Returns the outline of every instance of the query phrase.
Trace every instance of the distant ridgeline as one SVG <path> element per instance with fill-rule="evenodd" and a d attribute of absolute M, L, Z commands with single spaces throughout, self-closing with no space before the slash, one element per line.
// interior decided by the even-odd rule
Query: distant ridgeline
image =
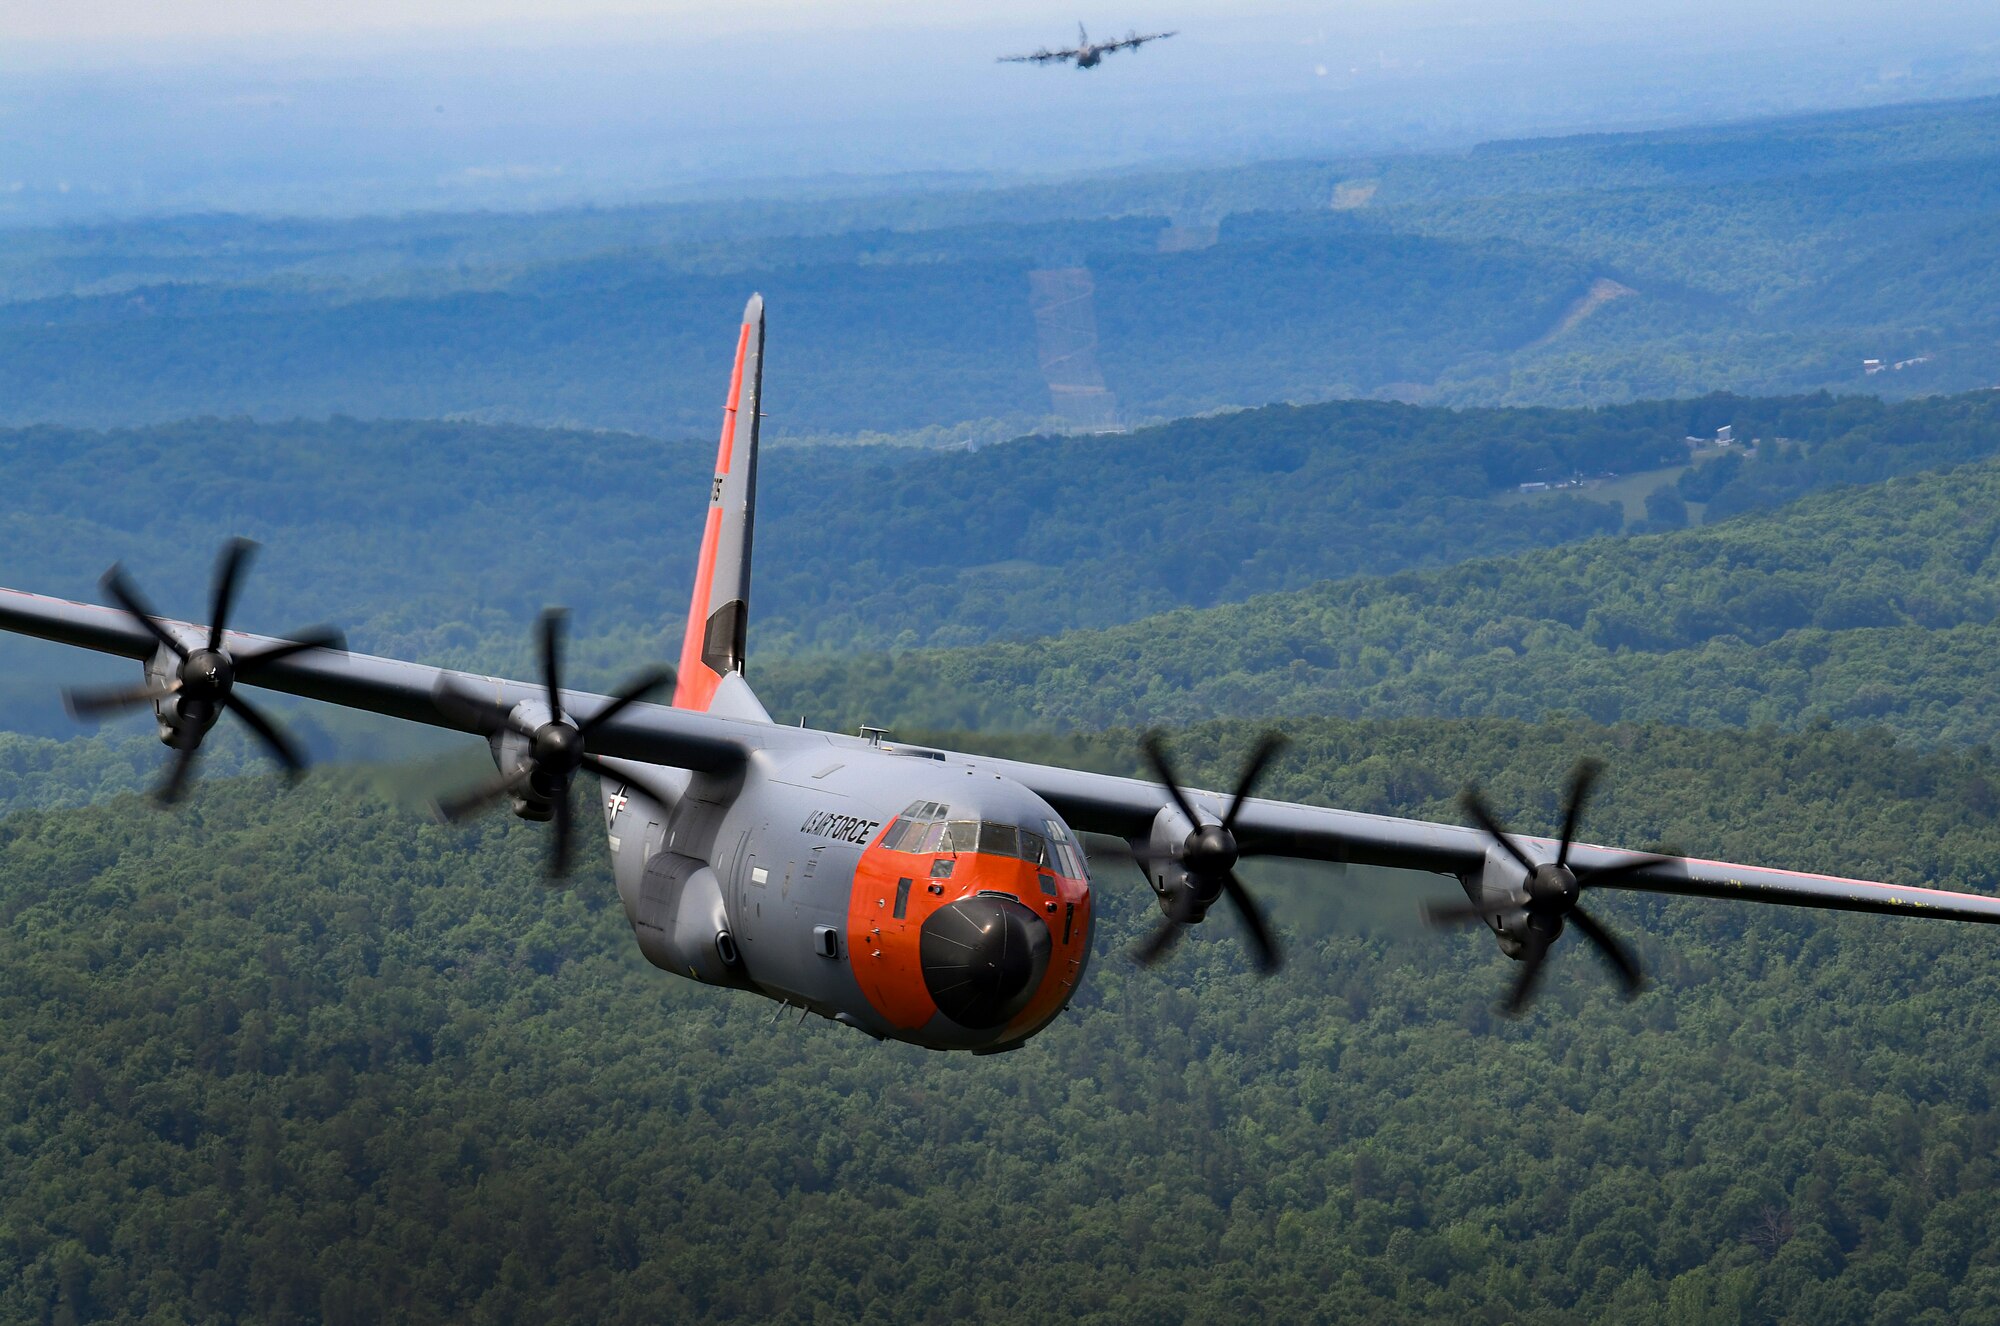
<path fill-rule="evenodd" d="M 1583 543 L 1431 571 L 1334 582 L 1201 611 L 1183 610 L 1105 630 L 973 649 L 771 664 L 759 676 L 767 702 L 836 725 L 856 718 L 979 729 L 1186 722 L 1216 715 L 1514 716 L 1582 714 L 1598 721 L 1647 720 L 1725 726 L 1881 725 L 1917 742 L 2000 742 L 2000 460 L 1821 494 L 1778 511 L 1670 534 Z M 1751 499 L 1781 486 L 1754 482 L 1761 468 L 1812 467 L 1807 460 L 1746 463 L 1743 478 L 1717 495 Z"/>
<path fill-rule="evenodd" d="M 1578 410 L 1447 410 L 1367 401 L 1267 408 L 1094 439 L 1031 438 L 970 453 L 916 453 L 900 448 L 781 449 L 766 456 L 751 642 L 757 663 L 802 651 L 959 644 L 1109 625 L 1182 605 L 1206 606 L 1331 579 L 1441 565 L 1618 531 L 1623 513 L 1587 489 L 1524 500 L 1510 493 L 1522 482 L 1687 463 L 1686 439 L 1732 423 L 1739 437 L 1796 440 L 1703 462 L 1683 483 L 1714 514 L 1778 502 L 1826 484 L 1859 482 L 2000 453 L 2000 396 L 1980 395 L 1889 404 L 1866 398 L 1707 399 Z M 0 563 L 10 584 L 87 598 L 110 560 L 123 558 L 172 613 L 195 614 L 217 542 L 237 531 L 268 543 L 243 620 L 278 631 L 319 618 L 346 624 L 357 646 L 490 667 L 514 661 L 522 623 L 549 601 L 572 605 L 583 640 L 616 638 L 626 655 L 660 648 L 683 612 L 713 445 L 493 426 L 340 421 L 273 425 L 209 420 L 106 435 L 45 427 L 0 434 L 0 475 L 13 499 L 0 519 Z"/>
<path fill-rule="evenodd" d="M 1151 418 L 1279 400 L 1371 395 L 1386 384 L 1432 381 L 1469 358 L 1499 356 L 1539 336 L 1588 286 L 1593 273 L 1580 260 L 1503 245 L 1377 233 L 1332 215 L 1301 231 L 1188 253 L 1154 253 L 1155 221 L 1141 250 L 1127 248 L 1128 223 L 1079 223 L 1067 243 L 1032 237 L 995 256 L 974 240 L 947 235 L 937 261 L 807 262 L 730 274 L 677 270 L 648 257 L 540 268 L 459 290 L 393 295 L 179 286 L 0 305 L 0 420 L 109 426 L 209 414 L 447 417 L 674 432 L 712 427 L 727 380 L 733 317 L 750 289 L 764 292 L 772 314 L 767 396 L 772 435 L 908 430 L 969 420 L 1046 418 L 1051 384 L 1039 358 L 1031 273 L 1055 265 L 1033 253 L 1082 251 L 1093 283 L 1103 374 L 1129 409 Z"/>
<path fill-rule="evenodd" d="M 1407 609 L 1351 623 L 1277 600 L 1195 619 L 1142 622 L 1116 633 L 962 654 L 905 651 L 1039 637 L 1285 590 L 1306 604 L 1385 593 L 1382 584 L 1312 585 L 1456 564 L 1617 533 L 1625 514 L 1587 489 L 1521 496 L 1520 483 L 1687 459 L 1686 438 L 1730 424 L 1747 442 L 1685 471 L 1678 487 L 1712 519 L 1807 493 L 2000 455 L 2000 393 L 1886 404 L 1869 398 L 1702 399 L 1583 410 L 1449 410 L 1370 402 L 1270 408 L 1094 439 L 1026 439 L 969 453 L 920 453 L 898 448 L 787 448 L 767 456 L 751 632 L 752 678 L 784 712 L 934 723 L 1150 721 L 1154 717 L 1267 712 L 1540 712 L 1585 704 L 1573 677 L 1543 682 L 1495 657 L 1501 678 L 1465 680 L 1467 640 L 1411 654 L 1439 625 L 1404 631 L 1403 618 L 1439 613 L 1449 578 L 1409 582 Z M 673 656 L 713 445 L 490 426 L 339 421 L 277 425 L 211 420 L 106 435 L 45 427 L 0 434 L 0 476 L 15 499 L 0 517 L 0 563 L 12 585 L 89 600 L 108 562 L 122 558 L 168 614 L 199 617 L 214 549 L 227 532 L 249 533 L 268 545 L 241 608 L 245 625 L 281 633 L 322 619 L 346 625 L 355 647 L 461 666 L 526 670 L 524 623 L 550 601 L 577 611 L 579 677 L 606 680 L 640 658 Z M 54 689 L 81 669 L 124 668 L 32 642 L 4 644 L 0 724 L 18 731 L 67 732 Z M 1532 601 L 1465 605 L 1466 631 L 1547 614 Z M 1409 666 L 1442 695 L 1412 695 Z M 1344 663 L 1367 642 L 1366 672 Z"/>
<path fill-rule="evenodd" d="M 1899 395 L 1985 387 L 2000 374 L 2000 99 L 1792 117 L 1731 126 L 1495 144 L 1465 153 L 1083 178 L 1030 187 L 610 210 L 318 221 L 200 216 L 12 234 L 0 262 L 0 422 L 120 425 L 199 415 L 445 417 L 672 432 L 713 428 L 736 310 L 758 288 L 772 307 L 768 426 L 774 436 L 815 437 L 1032 426 L 1055 410 L 1086 428 L 1228 407 L 1361 396 L 1467 404 L 1568 404 L 1682 396 L 1718 388 L 1765 395 L 1853 387 Z M 1092 291 L 1093 365 L 1069 362 L 1081 322 L 1037 333 L 1034 273 L 1056 269 Z M 1907 366 L 1867 377 L 1866 360 Z"/>

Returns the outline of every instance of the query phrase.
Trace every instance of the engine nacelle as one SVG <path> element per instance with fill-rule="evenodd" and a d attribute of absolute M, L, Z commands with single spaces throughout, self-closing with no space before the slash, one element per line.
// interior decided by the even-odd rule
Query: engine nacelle
<path fill-rule="evenodd" d="M 1461 882 L 1471 900 L 1477 903 L 1525 898 L 1527 873 L 1512 855 L 1497 847 L 1489 847 L 1479 868 L 1460 877 Z M 1520 961 L 1525 955 L 1524 934 L 1529 916 L 1524 907 L 1503 913 L 1488 922 L 1504 955 Z"/>
<path fill-rule="evenodd" d="M 1156 903 L 1163 915 L 1174 917 L 1177 899 L 1194 885 L 1190 875 L 1180 864 L 1180 856 L 1195 827 L 1177 807 L 1167 806 L 1156 815 L 1146 841 L 1132 845 L 1149 856 L 1140 864 L 1155 895 Z M 1190 923 L 1199 922 L 1215 899 L 1211 896 L 1201 900 L 1198 910 L 1186 918 Z M 1204 824 L 1217 822 L 1212 818 L 1204 816 Z"/>
<path fill-rule="evenodd" d="M 511 715 L 513 722 L 488 738 L 496 766 L 502 773 L 514 773 L 530 760 L 531 738 L 525 734 L 550 721 L 551 714 L 546 704 L 535 701 L 525 701 L 515 707 Z M 532 781 L 510 801 L 512 812 L 519 818 L 536 822 L 547 822 L 552 818 L 554 797 L 560 793 L 559 789 L 539 787 Z"/>
<path fill-rule="evenodd" d="M 195 726 L 197 737 L 204 735 L 220 719 L 221 707 L 210 704 L 195 705 L 185 704 L 180 693 L 165 694 L 153 702 L 159 740 L 170 748 L 178 745 L 178 734 L 186 727 Z M 163 688 L 176 683 L 180 676 L 181 659 L 162 646 L 145 665 L 145 679 L 148 684 Z"/>

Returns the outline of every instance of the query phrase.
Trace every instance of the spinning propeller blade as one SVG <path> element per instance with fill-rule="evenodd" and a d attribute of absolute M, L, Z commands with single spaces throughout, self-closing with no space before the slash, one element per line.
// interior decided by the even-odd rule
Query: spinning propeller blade
<path fill-rule="evenodd" d="M 1238 860 L 1257 853 L 1244 851 L 1235 839 L 1234 826 L 1242 808 L 1286 742 L 1280 733 L 1265 732 L 1241 774 L 1221 822 L 1204 821 L 1181 785 L 1158 732 L 1147 734 L 1142 748 L 1149 765 L 1176 808 L 1193 828 L 1177 851 L 1128 848 L 1123 854 L 1150 867 L 1163 862 L 1177 865 L 1189 880 L 1174 898 L 1162 923 L 1134 952 L 1135 960 L 1148 966 L 1168 953 L 1184 927 L 1199 922 L 1216 899 L 1226 896 L 1245 927 L 1259 971 L 1269 974 L 1281 966 L 1282 955 L 1258 904 L 1233 870 Z"/>
<path fill-rule="evenodd" d="M 1518 933 L 1524 966 L 1502 1008 L 1511 1016 L 1526 1009 L 1542 978 L 1550 950 L 1571 922 L 1613 968 L 1628 999 L 1643 989 L 1644 977 L 1635 954 L 1580 904 L 1583 891 L 1672 862 L 1673 856 L 1638 854 L 1606 866 L 1580 870 L 1570 863 L 1584 808 L 1603 770 L 1598 761 L 1584 760 L 1572 772 L 1555 860 L 1538 863 L 1510 834 L 1476 788 L 1468 788 L 1460 799 L 1467 816 L 1526 871 L 1522 895 L 1425 908 L 1426 918 L 1436 927 L 1525 915 L 1525 924 Z"/>
<path fill-rule="evenodd" d="M 240 537 L 230 540 L 220 553 L 211 594 L 211 614 L 202 646 L 192 650 L 160 619 L 120 565 L 111 566 L 101 581 L 106 594 L 140 625 L 178 662 L 168 678 L 151 677 L 139 686 L 109 689 L 70 689 L 64 696 L 71 714 L 86 722 L 130 707 L 171 701 L 171 708 L 161 709 L 175 754 L 155 797 L 164 804 L 178 801 L 187 789 L 205 733 L 225 710 L 237 716 L 279 764 L 295 777 L 306 768 L 306 757 L 288 737 L 259 710 L 233 693 L 234 684 L 282 660 L 316 650 L 341 651 L 345 646 L 339 631 L 318 626 L 256 652 L 234 655 L 224 647 L 227 625 L 256 544 Z"/>
<path fill-rule="evenodd" d="M 569 792 L 577 770 L 584 770 L 615 783 L 628 784 L 664 807 L 673 799 L 625 771 L 609 766 L 587 749 L 588 738 L 628 707 L 674 684 L 675 672 L 662 666 L 642 671 L 615 691 L 607 704 L 579 724 L 562 710 L 561 671 L 566 612 L 552 607 L 542 613 L 537 630 L 542 687 L 549 716 L 539 723 L 529 723 L 504 703 L 475 693 L 446 676 L 433 696 L 439 710 L 456 723 L 490 737 L 508 731 L 526 740 L 527 750 L 517 765 L 469 791 L 437 800 L 435 810 L 448 822 L 463 819 L 510 795 L 548 804 L 552 824 L 551 852 L 547 870 L 551 879 L 567 875 L 576 831 Z"/>

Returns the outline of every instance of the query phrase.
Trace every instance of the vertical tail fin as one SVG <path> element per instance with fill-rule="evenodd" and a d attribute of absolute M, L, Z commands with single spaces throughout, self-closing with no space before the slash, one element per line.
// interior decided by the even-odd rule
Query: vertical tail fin
<path fill-rule="evenodd" d="M 708 710 L 725 678 L 744 669 L 754 516 L 764 323 L 762 295 L 753 295 L 747 303 L 739 336 L 689 615 L 687 621 L 674 701 L 678 707 Z"/>

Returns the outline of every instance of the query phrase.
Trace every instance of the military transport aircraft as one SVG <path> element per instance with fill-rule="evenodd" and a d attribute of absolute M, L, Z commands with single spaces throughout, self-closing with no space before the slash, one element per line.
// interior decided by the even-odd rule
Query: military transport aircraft
<path fill-rule="evenodd" d="M 1099 64 L 1105 55 L 1124 49 L 1136 49 L 1143 44 L 1177 35 L 1174 31 L 1138 35 L 1129 29 L 1125 38 L 1108 41 L 1091 42 L 1083 25 L 1079 22 L 1078 41 L 1076 47 L 1053 50 L 1042 48 L 1031 54 L 998 57 L 998 62 L 1073 62 L 1078 69 L 1087 70 Z"/>
<path fill-rule="evenodd" d="M 1517 1010 L 1531 994 L 1553 944 L 1572 925 L 1597 947 L 1632 993 L 1641 979 L 1632 954 L 1578 903 L 1588 890 L 1635 890 L 1984 922 L 2000 922 L 2000 898 L 1614 850 L 1575 839 L 1595 769 L 1576 771 L 1558 840 L 1511 836 L 1474 793 L 1466 801 L 1471 828 L 1276 801 L 1251 795 L 1280 742 L 1267 736 L 1228 795 L 1182 788 L 1158 739 L 1145 743 L 1157 783 L 895 743 L 873 728 L 857 736 L 774 723 L 744 680 L 764 333 L 762 298 L 751 298 L 741 326 L 679 668 L 646 670 L 608 696 L 563 687 L 561 614 L 541 618 L 539 679 L 521 682 L 346 652 L 328 629 L 271 639 L 227 627 L 249 545 L 233 542 L 221 555 L 207 626 L 161 619 L 116 566 L 103 579 L 111 608 L 0 589 L 0 627 L 138 660 L 144 675 L 133 687 L 68 696 L 79 717 L 149 704 L 172 756 L 161 799 L 181 796 L 205 734 L 226 710 L 245 722 L 286 769 L 304 766 L 293 744 L 239 690 L 254 686 L 476 734 L 488 740 L 497 776 L 439 807 L 452 818 L 504 801 L 522 818 L 552 821 L 552 874 L 567 868 L 573 841 L 572 783 L 580 772 L 596 775 L 617 888 L 641 951 L 656 966 L 698 981 L 751 991 L 883 1038 L 985 1054 L 1017 1048 L 1057 1016 L 1077 992 L 1092 952 L 1093 880 L 1077 831 L 1124 841 L 1099 855 L 1137 862 L 1165 915 L 1138 957 L 1152 961 L 1226 896 L 1264 969 L 1277 965 L 1277 943 L 1234 867 L 1254 855 L 1420 869 L 1457 878 L 1468 901 L 1432 913 L 1438 923 L 1483 921 L 1523 967 L 1507 1005 Z M 648 699 L 672 686 L 670 705 Z"/>

